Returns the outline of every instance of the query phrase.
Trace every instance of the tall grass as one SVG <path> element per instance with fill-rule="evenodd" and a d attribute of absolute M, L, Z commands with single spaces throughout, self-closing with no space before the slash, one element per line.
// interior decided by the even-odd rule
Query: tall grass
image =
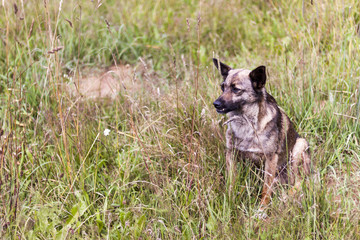
<path fill-rule="evenodd" d="M 145 239 L 198 239 L 202 238 L 221 239 L 358 239 L 360 234 L 359 223 L 360 138 L 359 119 L 360 108 L 359 45 L 360 4 L 356 1 L 218 1 L 68 1 L 39 1 L 35 4 L 22 1 L 2 1 L 0 9 L 0 165 L 0 237 L 7 239 Z M 215 55 L 231 66 L 251 69 L 262 64 L 267 66 L 269 77 L 266 87 L 294 122 L 299 132 L 311 145 L 313 173 L 304 183 L 298 196 L 289 198 L 286 187 L 279 187 L 274 194 L 265 221 L 254 217 L 258 208 L 262 182 L 262 171 L 246 162 L 239 162 L 233 194 L 227 191 L 224 162 L 224 117 L 214 111 L 212 103 L 219 93 L 220 77 L 210 61 Z M 133 70 L 131 82 L 137 87 L 121 90 L 116 98 L 92 99 L 68 91 L 70 86 L 77 86 L 86 72 L 101 72 L 108 66 L 129 64 Z M 110 129 L 110 135 L 104 135 L 104 129 Z"/>

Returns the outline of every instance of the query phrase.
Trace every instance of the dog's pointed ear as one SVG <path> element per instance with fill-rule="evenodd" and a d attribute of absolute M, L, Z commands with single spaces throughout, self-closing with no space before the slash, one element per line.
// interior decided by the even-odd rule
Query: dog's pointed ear
<path fill-rule="evenodd" d="M 264 86 L 266 82 L 266 67 L 264 66 L 260 66 L 250 72 L 249 76 L 251 80 L 253 88 L 258 90 L 264 87 Z"/>
<path fill-rule="evenodd" d="M 229 72 L 232 68 L 225 64 L 221 62 L 214 58 L 213 57 L 214 66 L 215 64 L 216 68 L 220 70 L 222 77 L 223 75 L 224 81 L 228 75 Z"/>

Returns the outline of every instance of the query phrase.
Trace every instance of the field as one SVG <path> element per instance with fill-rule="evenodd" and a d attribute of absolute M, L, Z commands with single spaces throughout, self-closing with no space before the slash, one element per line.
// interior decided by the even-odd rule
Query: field
<path fill-rule="evenodd" d="M 303 1 L 267 0 L 168 1 L 162 0 L 93 1 L 3 0 L 0 4 L 0 239 L 360 239 L 360 2 L 356 0 Z M 274 194 L 265 219 L 255 217 L 260 203 L 263 173 L 249 163 L 239 161 L 234 192 L 229 192 L 229 184 L 225 176 L 225 116 L 217 113 L 211 103 L 220 95 L 221 76 L 211 62 L 214 56 L 231 66 L 250 69 L 266 64 L 268 73 L 267 89 L 290 117 L 299 133 L 310 142 L 313 172 L 303 183 L 298 194 L 290 198 L 287 186 L 279 186 Z"/>

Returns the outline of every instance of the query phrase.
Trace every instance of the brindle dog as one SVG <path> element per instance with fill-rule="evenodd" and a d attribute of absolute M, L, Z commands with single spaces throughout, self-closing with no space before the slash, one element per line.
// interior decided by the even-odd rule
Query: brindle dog
<path fill-rule="evenodd" d="M 234 161 L 235 155 L 242 159 L 252 161 L 257 165 L 265 164 L 264 183 L 262 193 L 261 210 L 269 203 L 274 183 L 278 181 L 282 183 L 288 183 L 288 179 L 293 186 L 292 192 L 300 187 L 301 179 L 301 168 L 304 174 L 309 174 L 310 170 L 310 157 L 309 146 L 306 140 L 299 136 L 289 118 L 281 108 L 277 104 L 274 98 L 265 90 L 266 76 L 266 71 L 265 66 L 260 66 L 253 70 L 239 69 L 233 69 L 220 61 L 213 59 L 214 64 L 219 70 L 224 80 L 221 85 L 222 93 L 218 99 L 213 103 L 218 113 L 227 114 L 229 118 L 226 122 L 228 126 L 226 133 L 226 164 L 231 189 L 233 182 L 233 176 L 236 172 Z"/>

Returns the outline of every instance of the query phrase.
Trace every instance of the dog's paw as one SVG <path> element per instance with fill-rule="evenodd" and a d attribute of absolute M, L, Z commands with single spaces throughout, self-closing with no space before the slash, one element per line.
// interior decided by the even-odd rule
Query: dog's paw
<path fill-rule="evenodd" d="M 255 211 L 254 215 L 251 217 L 258 220 L 265 220 L 268 216 L 265 209 L 264 208 L 260 208 L 256 211 Z"/>

